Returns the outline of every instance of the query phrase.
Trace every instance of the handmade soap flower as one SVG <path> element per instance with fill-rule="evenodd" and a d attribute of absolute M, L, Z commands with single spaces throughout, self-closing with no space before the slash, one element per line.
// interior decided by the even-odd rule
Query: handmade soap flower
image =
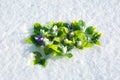
<path fill-rule="evenodd" d="M 78 20 L 74 20 L 74 21 L 70 23 L 62 22 L 55 22 L 53 21 L 49 24 L 43 25 L 43 26 L 39 23 L 38 22 L 34 24 L 33 32 L 32 33 L 29 38 L 26 39 L 26 42 L 31 44 L 35 45 L 36 49 L 37 50 L 32 52 L 34 55 L 33 64 L 39 64 L 46 67 L 47 61 L 49 58 L 58 57 L 65 57 L 70 58 L 74 55 L 71 53 L 70 53 L 72 49 L 77 48 L 81 50 L 85 49 L 86 48 L 93 47 L 95 45 L 100 45 L 100 41 L 99 40 L 101 36 L 101 33 L 96 30 L 96 27 L 92 26 L 88 26 L 88 28 L 83 20 L 76 21 Z M 42 52 L 41 50 L 42 48 Z M 51 57 L 52 56 L 54 57 Z"/>

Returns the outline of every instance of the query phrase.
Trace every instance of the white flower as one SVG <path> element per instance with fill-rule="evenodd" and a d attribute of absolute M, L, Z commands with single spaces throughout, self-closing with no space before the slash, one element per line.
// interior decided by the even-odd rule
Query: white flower
<path fill-rule="evenodd" d="M 43 33 L 46 31 L 41 29 L 40 28 L 40 32 Z"/>
<path fill-rule="evenodd" d="M 69 34 L 73 36 L 75 34 L 72 32 Z"/>
<path fill-rule="evenodd" d="M 55 31 L 57 30 L 57 26 L 56 25 L 52 28 L 54 32 Z"/>
<path fill-rule="evenodd" d="M 88 37 L 88 41 L 91 41 L 91 39 L 92 38 Z"/>
<path fill-rule="evenodd" d="M 52 42 L 48 40 L 50 39 L 45 38 L 42 40 L 46 43 L 44 44 L 50 44 Z"/>
<path fill-rule="evenodd" d="M 63 48 L 63 53 L 66 53 L 67 51 L 67 47 L 65 45 Z"/>
<path fill-rule="evenodd" d="M 77 43 L 77 46 L 81 46 L 82 44 L 81 40 L 80 42 L 79 40 Z"/>

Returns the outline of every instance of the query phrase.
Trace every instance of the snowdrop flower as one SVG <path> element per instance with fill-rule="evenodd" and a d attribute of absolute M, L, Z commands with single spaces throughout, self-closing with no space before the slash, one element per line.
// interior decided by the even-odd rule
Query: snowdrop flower
<path fill-rule="evenodd" d="M 57 30 L 57 26 L 56 25 L 52 28 L 54 32 L 55 31 Z"/>
<path fill-rule="evenodd" d="M 77 43 L 77 46 L 81 46 L 82 44 L 81 40 L 80 42 L 79 40 Z"/>

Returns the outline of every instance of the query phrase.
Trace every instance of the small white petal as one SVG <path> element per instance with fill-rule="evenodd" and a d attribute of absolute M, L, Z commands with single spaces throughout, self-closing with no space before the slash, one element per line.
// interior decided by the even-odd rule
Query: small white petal
<path fill-rule="evenodd" d="M 67 51 L 67 47 L 64 47 L 63 49 L 63 53 L 66 53 Z"/>
<path fill-rule="evenodd" d="M 56 37 L 57 34 L 56 30 L 55 32 L 54 30 L 53 35 L 55 35 Z"/>
<path fill-rule="evenodd" d="M 72 32 L 69 34 L 74 35 L 74 33 Z"/>
<path fill-rule="evenodd" d="M 35 40 L 39 39 L 37 38 L 39 37 L 35 37 Z"/>
<path fill-rule="evenodd" d="M 82 42 L 80 41 L 78 41 L 77 44 L 79 46 L 81 46 Z"/>
<path fill-rule="evenodd" d="M 43 40 L 43 38 L 40 39 Z"/>
<path fill-rule="evenodd" d="M 45 31 L 41 29 L 40 32 L 42 33 L 46 32 Z"/>
<path fill-rule="evenodd" d="M 91 39 L 92 38 L 88 37 L 88 41 L 91 41 Z"/>
<path fill-rule="evenodd" d="M 56 31 L 57 30 L 57 26 L 56 25 L 53 27 L 53 31 Z"/>
<path fill-rule="evenodd" d="M 52 42 L 48 40 L 50 39 L 45 38 L 42 40 L 46 43 L 44 44 L 50 44 Z"/>

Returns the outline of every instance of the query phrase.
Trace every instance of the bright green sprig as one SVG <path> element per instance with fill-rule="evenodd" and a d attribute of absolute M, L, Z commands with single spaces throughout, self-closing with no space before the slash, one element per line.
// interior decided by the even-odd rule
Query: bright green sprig
<path fill-rule="evenodd" d="M 32 33 L 29 38 L 26 39 L 26 41 L 27 43 L 35 45 L 37 47 L 42 47 L 45 56 L 42 55 L 40 50 L 38 51 L 33 51 L 33 52 L 35 59 L 33 61 L 34 64 L 39 64 L 43 66 L 46 66 L 47 59 L 51 57 L 50 56 L 56 57 L 60 56 L 64 57 L 65 56 L 69 58 L 71 58 L 73 55 L 70 53 L 69 52 L 71 49 L 76 48 L 82 49 L 87 48 L 93 47 L 94 44 L 99 45 L 100 45 L 100 43 L 99 38 L 101 37 L 101 33 L 96 31 L 96 27 L 92 26 L 88 26 L 88 28 L 83 20 L 79 20 L 79 21 L 74 20 L 74 21 L 70 23 L 60 22 L 55 22 L 53 21 L 49 24 L 43 26 L 39 23 L 38 22 L 34 24 L 34 29 Z"/>

